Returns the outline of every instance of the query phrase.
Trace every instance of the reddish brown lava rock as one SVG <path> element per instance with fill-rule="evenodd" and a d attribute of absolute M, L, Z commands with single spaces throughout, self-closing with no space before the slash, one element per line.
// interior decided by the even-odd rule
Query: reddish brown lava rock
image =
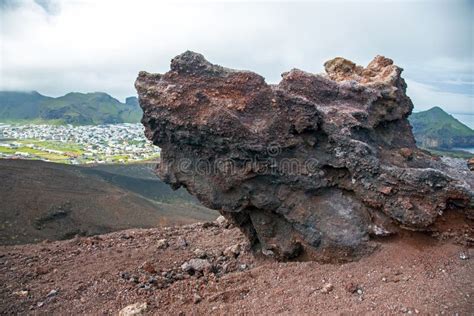
<path fill-rule="evenodd" d="M 313 74 L 295 69 L 282 74 L 282 81 L 276 85 L 266 84 L 264 78 L 252 72 L 229 69 L 209 63 L 202 55 L 188 51 L 174 58 L 171 63 L 171 70 L 163 75 L 140 72 L 136 82 L 147 137 L 162 149 L 161 162 L 157 168 L 158 175 L 174 188 L 184 186 L 206 206 L 217 210 L 246 234 L 254 248 L 280 259 L 299 257 L 326 260 L 348 260 L 372 250 L 371 236 L 389 235 L 403 229 L 426 231 L 431 229 L 445 210 L 456 209 L 472 217 L 474 177 L 472 173 L 457 169 L 417 148 L 407 119 L 414 105 L 406 94 L 406 83 L 400 75 L 402 70 L 386 57 L 378 56 L 365 68 L 339 57 L 325 63 L 326 75 Z"/>

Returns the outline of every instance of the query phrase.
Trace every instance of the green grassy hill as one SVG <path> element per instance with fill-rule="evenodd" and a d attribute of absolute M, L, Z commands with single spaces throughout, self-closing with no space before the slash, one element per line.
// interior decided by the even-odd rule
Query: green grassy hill
<path fill-rule="evenodd" d="M 40 105 L 54 99 L 42 95 L 35 91 L 31 92 L 22 92 L 0 91 L 0 121 L 3 120 L 13 121 L 18 120 L 30 120 L 38 118 L 40 113 Z"/>
<path fill-rule="evenodd" d="M 35 91 L 29 92 L 0 91 L 0 122 L 14 123 L 17 122 L 65 124 L 82 125 L 98 124 L 121 123 L 132 123 L 139 122 L 142 114 L 141 110 L 137 103 L 131 102 L 124 104 L 107 94 L 102 92 L 86 93 L 69 93 L 61 97 L 55 98 L 44 96 Z"/>
<path fill-rule="evenodd" d="M 434 107 L 429 110 L 412 114 L 408 119 L 413 127 L 413 132 L 419 147 L 438 149 L 449 149 L 455 147 L 474 147 L 474 131 L 438 107 Z"/>

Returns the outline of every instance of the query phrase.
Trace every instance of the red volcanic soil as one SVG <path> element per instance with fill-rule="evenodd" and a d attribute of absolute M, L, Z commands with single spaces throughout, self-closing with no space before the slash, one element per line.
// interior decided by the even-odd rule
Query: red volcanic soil
<path fill-rule="evenodd" d="M 202 314 L 293 314 L 335 314 L 342 315 L 365 314 L 423 314 L 472 315 L 474 311 L 474 288 L 473 250 L 465 246 L 471 232 L 468 225 L 454 233 L 434 237 L 411 233 L 382 242 L 374 253 L 355 262 L 340 264 L 322 264 L 315 262 L 292 262 L 280 263 L 251 253 L 244 237 L 237 228 L 227 229 L 215 223 L 206 223 L 175 227 L 127 230 L 94 237 L 80 237 L 67 241 L 44 242 L 39 244 L 0 246 L 0 314 L 37 314 L 41 315 L 62 314 L 116 314 L 127 305 L 146 302 L 145 314 L 175 314 L 179 315 Z M 198 266 L 186 272 L 180 267 L 190 259 L 205 258 L 193 261 L 205 266 L 201 273 Z"/>

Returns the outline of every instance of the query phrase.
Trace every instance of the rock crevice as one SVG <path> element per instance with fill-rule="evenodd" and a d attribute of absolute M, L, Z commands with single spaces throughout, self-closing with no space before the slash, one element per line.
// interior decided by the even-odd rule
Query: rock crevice
<path fill-rule="evenodd" d="M 161 161 L 157 168 L 157 174 L 174 188 L 184 186 L 206 206 L 216 209 L 242 229 L 256 249 L 281 259 L 288 259 L 300 256 L 324 260 L 349 259 L 362 255 L 372 248 L 370 237 L 393 234 L 402 229 L 429 231 L 446 209 L 455 208 L 472 217 L 474 177 L 470 172 L 459 173 L 425 151 L 417 149 L 407 117 L 411 114 L 413 105 L 406 93 L 406 85 L 401 75 L 402 70 L 386 57 L 378 56 L 365 68 L 339 57 L 325 63 L 326 74 L 312 74 L 296 69 L 283 73 L 281 82 L 276 85 L 267 84 L 263 77 L 252 72 L 232 70 L 209 63 L 202 55 L 188 51 L 174 58 L 171 63 L 171 70 L 163 75 L 140 72 L 135 85 L 144 114 L 142 121 L 146 129 L 146 136 L 162 149 Z"/>

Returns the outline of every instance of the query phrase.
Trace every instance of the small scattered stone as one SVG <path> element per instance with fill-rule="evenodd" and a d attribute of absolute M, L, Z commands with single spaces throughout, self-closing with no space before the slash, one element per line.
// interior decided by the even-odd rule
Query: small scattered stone
<path fill-rule="evenodd" d="M 46 274 L 51 270 L 46 267 L 42 266 L 35 268 L 35 272 L 37 275 L 41 275 Z"/>
<path fill-rule="evenodd" d="M 462 260 L 468 260 L 469 258 L 469 256 L 466 252 L 462 252 L 459 254 L 459 258 Z"/>
<path fill-rule="evenodd" d="M 334 288 L 334 287 L 331 283 L 327 283 L 322 287 L 321 292 L 325 294 L 330 293 Z"/>
<path fill-rule="evenodd" d="M 240 244 L 236 244 L 231 246 L 230 246 L 226 248 L 223 252 L 223 254 L 227 257 L 234 258 L 238 256 L 240 254 L 241 248 Z"/>
<path fill-rule="evenodd" d="M 392 188 L 388 186 L 384 186 L 380 188 L 379 191 L 384 194 L 387 195 L 388 195 L 392 192 Z"/>
<path fill-rule="evenodd" d="M 216 227 L 220 227 L 219 226 L 217 223 L 211 222 L 205 222 L 202 224 L 202 228 L 205 229 Z"/>
<path fill-rule="evenodd" d="M 126 316 L 143 315 L 147 309 L 147 307 L 148 307 L 146 302 L 142 303 L 137 303 L 129 305 L 124 308 L 119 312 L 119 316 Z"/>
<path fill-rule="evenodd" d="M 185 278 L 183 274 L 181 273 L 176 273 L 174 277 L 175 280 L 183 280 Z"/>
<path fill-rule="evenodd" d="M 127 272 L 120 272 L 120 274 L 119 274 L 121 278 L 126 279 L 126 280 L 130 279 L 130 274 Z"/>
<path fill-rule="evenodd" d="M 185 272 L 192 273 L 196 271 L 201 272 L 210 270 L 211 266 L 211 264 L 205 259 L 192 259 L 187 262 L 184 263 L 181 267 L 181 269 Z"/>
<path fill-rule="evenodd" d="M 409 148 L 401 148 L 399 151 L 402 156 L 408 160 L 412 160 L 413 158 L 413 150 Z"/>
<path fill-rule="evenodd" d="M 202 301 L 202 297 L 195 293 L 193 297 L 193 303 L 196 304 L 197 304 Z"/>
<path fill-rule="evenodd" d="M 470 158 L 467 162 L 468 168 L 472 171 L 474 171 L 474 157 L 472 158 Z"/>
<path fill-rule="evenodd" d="M 229 226 L 229 222 L 228 221 L 225 217 L 221 215 L 221 216 L 218 217 L 215 221 L 220 227 L 227 228 Z"/>
<path fill-rule="evenodd" d="M 358 288 L 357 290 L 357 294 L 360 295 L 364 294 L 363 293 L 362 289 Z"/>
<path fill-rule="evenodd" d="M 207 257 L 207 253 L 203 250 L 198 248 L 194 250 L 194 253 L 197 258 L 199 258 L 203 259 Z"/>
<path fill-rule="evenodd" d="M 147 262 L 146 261 L 143 265 L 142 269 L 149 273 L 153 274 L 157 273 L 156 269 L 154 267 L 151 263 Z"/>
<path fill-rule="evenodd" d="M 50 291 L 47 295 L 47 297 L 52 297 L 57 295 L 58 294 L 58 290 L 54 289 Z"/>
<path fill-rule="evenodd" d="M 273 251 L 269 249 L 265 249 L 265 248 L 261 250 L 263 255 L 270 257 L 273 257 L 275 255 Z"/>
<path fill-rule="evenodd" d="M 14 295 L 23 296 L 23 297 L 28 295 L 29 293 L 29 292 L 25 290 L 20 290 L 22 291 L 17 291 L 13 292 Z"/>
<path fill-rule="evenodd" d="M 352 282 L 350 282 L 345 285 L 345 290 L 350 293 L 356 293 L 354 292 L 358 291 L 358 285 Z"/>
<path fill-rule="evenodd" d="M 188 245 L 188 243 L 186 239 L 182 237 L 179 237 L 176 242 L 176 246 L 180 248 L 186 248 Z"/>
<path fill-rule="evenodd" d="M 142 290 L 151 290 L 151 285 L 149 284 L 139 284 L 138 287 Z"/>
<path fill-rule="evenodd" d="M 158 249 L 164 249 L 168 248 L 169 244 L 167 240 L 165 239 L 161 239 L 157 241 L 157 245 L 156 243 Z"/>

